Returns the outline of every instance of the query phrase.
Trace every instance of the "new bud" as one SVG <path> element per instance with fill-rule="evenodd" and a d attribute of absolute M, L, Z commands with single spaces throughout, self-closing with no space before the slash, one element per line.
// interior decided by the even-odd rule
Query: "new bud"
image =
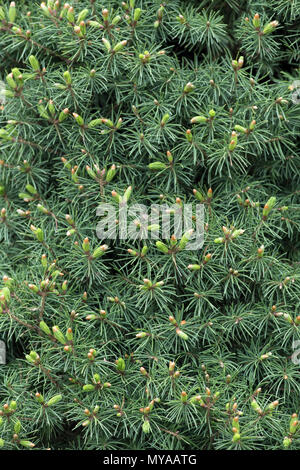
<path fill-rule="evenodd" d="M 257 12 L 254 16 L 253 20 L 253 24 L 255 28 L 259 28 L 260 24 L 260 17 L 258 13 Z"/>
<path fill-rule="evenodd" d="M 10 3 L 8 14 L 8 18 L 10 23 L 14 23 L 16 16 L 16 8 L 15 3 L 14 1 Z"/>
<path fill-rule="evenodd" d="M 187 94 L 192 92 L 195 88 L 195 86 L 190 82 L 189 82 L 185 85 L 184 89 L 184 93 Z"/>
<path fill-rule="evenodd" d="M 60 401 L 61 401 L 62 397 L 62 396 L 63 395 L 59 394 L 54 396 L 47 402 L 47 407 L 52 406 Z"/>
<path fill-rule="evenodd" d="M 177 335 L 182 339 L 185 341 L 188 340 L 188 335 L 178 328 L 176 330 Z"/>
<path fill-rule="evenodd" d="M 99 247 L 95 249 L 95 250 L 92 255 L 93 258 L 95 259 L 101 257 L 105 252 L 106 250 L 107 252 L 108 246 L 109 245 L 103 245 Z"/>
<path fill-rule="evenodd" d="M 88 237 L 86 237 L 83 241 L 82 246 L 83 249 L 87 254 L 90 250 L 90 245 Z"/>
<path fill-rule="evenodd" d="M 190 121 L 192 124 L 197 123 L 205 123 L 209 120 L 204 116 L 197 116 L 193 117 Z"/>

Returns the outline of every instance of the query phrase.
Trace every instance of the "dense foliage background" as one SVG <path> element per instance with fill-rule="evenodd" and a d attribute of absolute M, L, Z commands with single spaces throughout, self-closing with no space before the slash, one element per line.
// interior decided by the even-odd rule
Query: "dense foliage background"
<path fill-rule="evenodd" d="M 0 9 L 1 109 L 0 216 L 0 268 L 3 278 L 1 291 L 0 337 L 7 346 L 7 365 L 0 365 L 0 444 L 3 449 L 175 449 L 300 449 L 300 434 L 297 416 L 299 409 L 300 334 L 299 197 L 300 165 L 299 142 L 300 97 L 299 54 L 300 0 L 194 0 L 79 1 L 38 3 L 30 1 L 2 2 Z M 96 207 L 103 201 L 117 205 L 121 196 L 131 203 L 164 204 L 204 203 L 205 209 L 205 242 L 199 251 L 183 250 L 186 240 L 98 240 Z"/>

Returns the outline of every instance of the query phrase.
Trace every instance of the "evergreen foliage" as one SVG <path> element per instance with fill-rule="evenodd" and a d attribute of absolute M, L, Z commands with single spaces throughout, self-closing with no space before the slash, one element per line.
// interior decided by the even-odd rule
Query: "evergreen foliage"
<path fill-rule="evenodd" d="M 215 449 L 300 449 L 299 403 L 300 365 L 291 357 L 300 338 L 300 241 L 300 155 L 299 148 L 300 96 L 299 55 L 300 0 L 127 0 L 81 0 L 37 2 L 31 1 L 0 2 L 0 71 L 6 89 L 1 91 L 0 164 L 0 252 L 1 290 L 0 337 L 7 346 L 7 365 L 0 365 L 0 446 L 4 449 Z M 118 205 L 119 194 L 131 202 L 145 204 L 173 204 L 180 209 L 184 203 L 205 204 L 205 236 L 203 248 L 195 252 L 182 249 L 187 240 L 98 240 L 96 207 L 102 202 Z"/>

